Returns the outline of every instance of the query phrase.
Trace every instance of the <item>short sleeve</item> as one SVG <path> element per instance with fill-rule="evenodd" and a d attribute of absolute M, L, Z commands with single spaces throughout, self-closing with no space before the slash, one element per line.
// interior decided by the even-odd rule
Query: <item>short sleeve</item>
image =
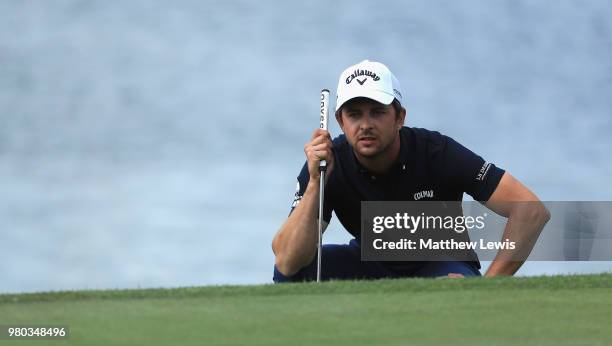
<path fill-rule="evenodd" d="M 483 158 L 473 152 L 451 138 L 444 136 L 446 140 L 444 154 L 444 169 L 445 181 L 452 187 L 468 194 L 478 201 L 487 201 L 493 193 L 498 185 L 505 171 L 490 162 L 486 162 Z"/>
<path fill-rule="evenodd" d="M 310 178 L 310 175 L 308 171 L 307 161 L 303 166 L 297 178 L 297 183 L 295 192 L 289 215 L 292 213 L 295 208 L 300 202 L 304 194 Z M 326 198 L 324 205 L 324 215 L 323 220 L 328 223 L 330 222 L 333 208 L 332 207 L 327 193 Z"/>

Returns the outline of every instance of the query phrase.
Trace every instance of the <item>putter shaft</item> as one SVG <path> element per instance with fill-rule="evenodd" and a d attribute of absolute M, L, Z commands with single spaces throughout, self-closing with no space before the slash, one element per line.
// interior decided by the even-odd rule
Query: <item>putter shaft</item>
<path fill-rule="evenodd" d="M 325 169 L 320 169 L 320 174 L 321 174 L 320 178 L 319 189 L 319 207 L 318 230 L 318 248 L 317 254 L 318 252 L 317 259 L 317 282 L 320 282 L 321 278 L 322 239 L 323 227 L 323 206 L 324 196 L 325 174 Z"/>

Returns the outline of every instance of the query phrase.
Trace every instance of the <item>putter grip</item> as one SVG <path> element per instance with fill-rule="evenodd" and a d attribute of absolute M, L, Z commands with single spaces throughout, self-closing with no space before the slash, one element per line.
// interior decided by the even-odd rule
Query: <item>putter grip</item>
<path fill-rule="evenodd" d="M 328 89 L 324 89 L 321 91 L 320 114 L 320 121 L 319 128 L 326 130 L 328 129 L 328 123 L 329 103 L 329 99 L 330 93 Z M 326 171 L 327 165 L 326 160 L 321 160 L 319 164 L 319 171 Z"/>

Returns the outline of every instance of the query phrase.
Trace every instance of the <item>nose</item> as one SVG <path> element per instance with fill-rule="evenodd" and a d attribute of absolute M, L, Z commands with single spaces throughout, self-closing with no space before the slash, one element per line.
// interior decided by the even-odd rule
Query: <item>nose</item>
<path fill-rule="evenodd" d="M 368 130 L 372 129 L 372 123 L 369 114 L 366 114 L 361 118 L 360 127 L 361 130 Z"/>

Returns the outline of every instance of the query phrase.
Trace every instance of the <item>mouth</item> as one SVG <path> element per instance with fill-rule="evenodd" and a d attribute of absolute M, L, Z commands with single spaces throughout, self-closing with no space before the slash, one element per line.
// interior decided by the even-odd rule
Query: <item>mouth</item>
<path fill-rule="evenodd" d="M 373 143 L 376 139 L 375 137 L 371 136 L 361 136 L 363 137 L 359 137 L 358 141 L 363 143 L 365 144 L 369 144 Z"/>

